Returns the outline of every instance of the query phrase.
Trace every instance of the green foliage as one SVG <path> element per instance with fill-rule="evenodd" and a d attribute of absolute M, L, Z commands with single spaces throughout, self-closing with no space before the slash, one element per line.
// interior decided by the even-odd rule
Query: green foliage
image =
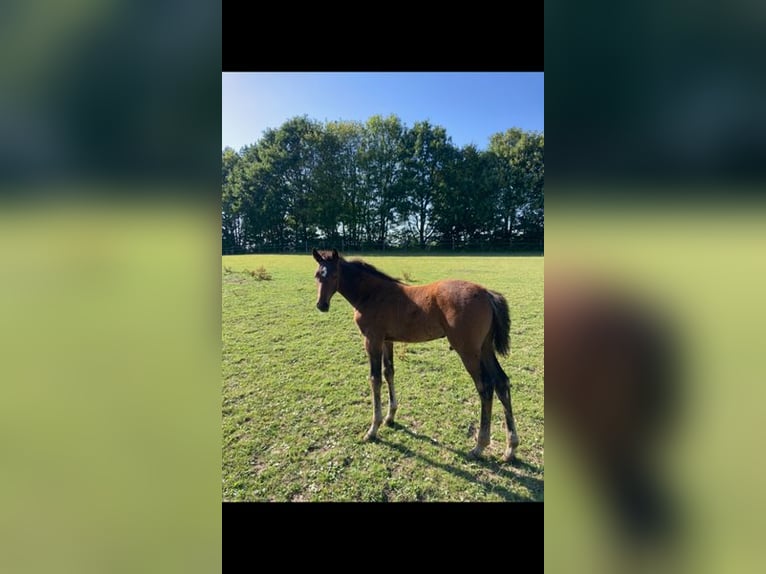
<path fill-rule="evenodd" d="M 408 133 L 405 141 L 406 157 L 406 178 L 405 213 L 408 229 L 420 247 L 424 248 L 433 236 L 434 203 L 448 191 L 447 174 L 450 159 L 454 156 L 455 151 L 443 127 L 434 127 L 428 121 L 416 123 Z"/>
<path fill-rule="evenodd" d="M 368 379 L 369 367 L 351 307 L 340 295 L 333 297 L 329 314 L 316 311 L 315 261 L 309 256 L 279 255 L 224 256 L 222 265 L 235 271 L 223 276 L 222 311 L 223 373 L 222 498 L 236 501 L 542 501 L 544 472 L 543 343 L 543 259 L 539 257 L 364 257 L 373 264 L 395 276 L 403 269 L 415 268 L 421 284 L 450 276 L 476 281 L 507 296 L 512 318 L 510 356 L 498 358 L 511 379 L 513 407 L 520 439 L 519 462 L 509 466 L 499 461 L 505 442 L 502 411 L 495 400 L 492 424 L 492 443 L 482 461 L 470 461 L 465 456 L 475 442 L 472 431 L 479 426 L 480 402 L 474 386 L 459 359 L 444 339 L 427 343 L 394 345 L 399 406 L 397 428 L 382 427 L 379 442 L 368 444 L 361 440 L 370 423 L 372 409 Z M 271 282 L 242 281 L 239 270 L 265 266 L 274 274 Z"/>
<path fill-rule="evenodd" d="M 532 240 L 542 242 L 544 223 L 544 136 L 539 133 L 530 133 L 514 128 L 500 134 L 496 134 L 491 137 L 489 151 L 496 156 L 499 190 L 499 204 L 501 208 L 502 235 L 511 243 L 515 233 Z"/>
<path fill-rule="evenodd" d="M 406 131 L 398 117 L 392 115 L 386 118 L 377 115 L 369 118 L 363 133 L 363 142 L 359 157 L 359 166 L 363 175 L 364 190 L 368 203 L 368 217 L 366 225 L 368 243 L 382 246 L 386 244 L 390 226 L 396 222 L 396 212 L 401 209 L 404 202 L 403 197 L 404 185 L 403 176 L 405 155 L 404 140 Z"/>
<path fill-rule="evenodd" d="M 409 128 L 396 116 L 374 116 L 364 123 L 339 121 L 320 123 L 304 116 L 292 118 L 278 128 L 266 130 L 259 141 L 237 152 L 227 147 L 222 154 L 222 247 L 224 254 L 260 250 L 305 252 L 318 243 L 349 249 L 382 249 L 390 246 L 451 249 L 543 249 L 543 135 L 514 128 L 492 136 L 487 152 L 470 145 L 457 150 L 443 127 L 422 121 Z"/>

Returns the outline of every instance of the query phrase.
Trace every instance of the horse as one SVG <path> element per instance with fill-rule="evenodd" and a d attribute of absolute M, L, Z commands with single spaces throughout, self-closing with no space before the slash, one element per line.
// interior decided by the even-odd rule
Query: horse
<path fill-rule="evenodd" d="M 459 280 L 442 280 L 420 286 L 406 285 L 361 260 L 348 261 L 339 255 L 336 249 L 321 252 L 314 248 L 312 254 L 318 265 L 315 275 L 318 286 L 317 309 L 322 312 L 329 312 L 330 300 L 337 291 L 354 307 L 354 321 L 364 337 L 364 346 L 369 359 L 373 410 L 372 423 L 364 438 L 365 442 L 375 440 L 382 423 L 393 427 L 398 404 L 394 386 L 394 342 L 416 343 L 446 337 L 452 349 L 456 351 L 474 382 L 481 401 L 480 427 L 475 446 L 467 455 L 475 460 L 489 444 L 493 394 L 497 395 L 505 411 L 506 445 L 502 460 L 507 463 L 514 458 L 519 441 L 512 411 L 509 379 L 496 358 L 495 351 L 506 357 L 509 352 L 510 318 L 508 304 L 503 295 L 471 282 Z M 382 373 L 387 383 L 389 394 L 388 412 L 384 420 L 381 408 Z"/>
<path fill-rule="evenodd" d="M 545 411 L 586 463 L 583 467 L 596 482 L 598 491 L 613 510 L 628 537 L 642 542 L 671 541 L 677 507 L 671 491 L 667 486 L 655 451 L 665 442 L 680 407 L 681 382 L 680 343 L 671 317 L 654 302 L 608 276 L 591 275 L 587 270 L 551 270 L 550 265 L 546 270 L 545 301 Z"/>

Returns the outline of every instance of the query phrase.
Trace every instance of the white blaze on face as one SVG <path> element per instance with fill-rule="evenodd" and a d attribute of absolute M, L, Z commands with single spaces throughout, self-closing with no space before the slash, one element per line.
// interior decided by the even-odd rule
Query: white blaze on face
<path fill-rule="evenodd" d="M 320 269 L 320 275 L 323 277 L 321 278 L 326 278 L 327 272 L 327 268 L 324 266 L 323 265 Z"/>

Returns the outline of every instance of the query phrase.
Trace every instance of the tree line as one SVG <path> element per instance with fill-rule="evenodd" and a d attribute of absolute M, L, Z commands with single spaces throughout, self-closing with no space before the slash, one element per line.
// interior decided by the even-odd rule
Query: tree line
<path fill-rule="evenodd" d="M 316 246 L 352 251 L 397 248 L 463 250 L 543 251 L 544 232 L 544 134 L 513 128 L 492 135 L 486 152 L 472 145 L 456 148 L 444 128 L 422 120 L 407 128 L 397 116 L 373 116 L 365 122 L 341 121 L 318 122 L 305 116 L 291 118 L 278 128 L 266 130 L 259 141 L 236 151 L 228 147 L 222 151 L 222 249 L 224 254 L 264 251 L 304 251 Z"/>

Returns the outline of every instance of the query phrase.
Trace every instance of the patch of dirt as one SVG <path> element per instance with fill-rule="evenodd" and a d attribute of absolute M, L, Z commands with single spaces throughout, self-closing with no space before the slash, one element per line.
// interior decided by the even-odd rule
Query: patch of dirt
<path fill-rule="evenodd" d="M 258 476 L 266 469 L 268 465 L 264 462 L 257 460 L 252 460 L 250 467 L 250 472 L 252 476 Z"/>

